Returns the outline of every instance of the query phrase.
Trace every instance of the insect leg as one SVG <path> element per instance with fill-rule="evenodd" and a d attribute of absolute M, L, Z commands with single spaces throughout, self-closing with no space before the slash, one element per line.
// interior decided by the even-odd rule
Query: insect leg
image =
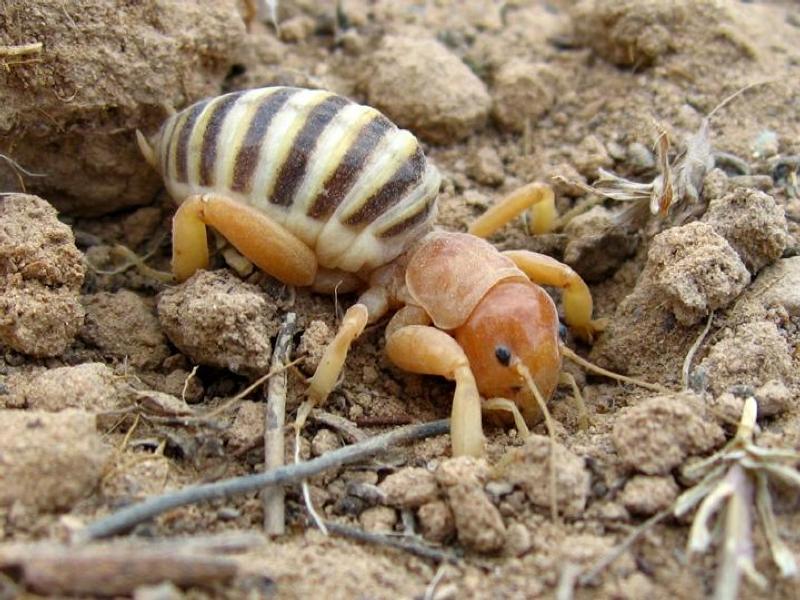
<path fill-rule="evenodd" d="M 538 234 L 550 232 L 555 226 L 557 215 L 553 190 L 550 186 L 536 182 L 524 186 L 512 192 L 489 209 L 471 224 L 468 230 L 470 234 L 484 238 L 488 237 L 529 208 L 531 209 L 531 233 Z"/>
<path fill-rule="evenodd" d="M 484 454 L 484 440 L 481 417 L 481 401 L 476 382 L 469 365 L 468 358 L 455 339 L 446 333 L 431 326 L 415 325 L 408 325 L 393 330 L 387 339 L 386 348 L 389 359 L 400 368 L 409 372 L 442 376 L 455 381 L 456 385 L 451 416 L 451 437 L 454 456 L 468 455 L 473 456 L 480 456 Z"/>
<path fill-rule="evenodd" d="M 208 252 L 206 236 L 206 224 L 214 227 L 240 252 L 262 270 L 289 285 L 305 286 L 313 283 L 317 268 L 315 253 L 298 238 L 260 211 L 226 197 L 210 195 L 189 197 L 182 203 L 173 220 L 173 251 L 172 268 L 177 280 L 182 281 L 188 278 L 197 270 L 208 266 Z"/>
<path fill-rule="evenodd" d="M 564 317 L 567 324 L 577 336 L 587 341 L 591 341 L 596 333 L 603 330 L 605 325 L 604 320 L 592 320 L 593 302 L 589 288 L 579 275 L 568 266 L 546 255 L 523 250 L 503 252 L 503 255 L 511 259 L 534 283 L 561 288 L 563 292 Z"/>
<path fill-rule="evenodd" d="M 386 290 L 378 287 L 371 287 L 359 297 L 358 302 L 349 308 L 346 312 L 333 341 L 328 345 L 316 370 L 309 383 L 308 396 L 312 405 L 319 405 L 323 403 L 338 381 L 351 344 L 363 331 L 368 322 L 374 322 L 386 313 L 388 309 L 388 302 Z"/>

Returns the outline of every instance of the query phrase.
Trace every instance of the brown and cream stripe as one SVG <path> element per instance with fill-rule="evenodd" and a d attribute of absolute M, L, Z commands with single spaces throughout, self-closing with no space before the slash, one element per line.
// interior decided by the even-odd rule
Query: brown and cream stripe
<path fill-rule="evenodd" d="M 429 229 L 435 216 L 435 201 L 439 185 L 439 173 L 425 158 L 416 139 L 375 110 L 326 91 L 281 87 L 272 87 L 233 93 L 199 102 L 170 117 L 154 141 L 158 163 L 169 191 L 178 202 L 193 194 L 212 193 L 226 195 L 257 208 L 286 227 L 316 251 L 322 266 L 353 271 L 374 268 L 392 260 L 412 241 Z"/>

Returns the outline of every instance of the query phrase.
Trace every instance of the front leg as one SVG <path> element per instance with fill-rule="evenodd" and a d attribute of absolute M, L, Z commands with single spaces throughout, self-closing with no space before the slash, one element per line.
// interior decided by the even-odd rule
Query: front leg
<path fill-rule="evenodd" d="M 206 235 L 206 225 L 212 226 L 240 252 L 259 268 L 288 285 L 307 286 L 313 283 L 317 269 L 316 255 L 300 239 L 257 209 L 223 196 L 208 194 L 201 196 L 191 196 L 182 203 L 173 219 L 173 273 L 178 281 L 186 281 L 195 271 L 208 267 L 209 258 Z"/>
<path fill-rule="evenodd" d="M 400 368 L 409 372 L 442 376 L 455 381 L 456 387 L 453 399 L 451 418 L 451 436 L 453 456 L 482 456 L 484 452 L 484 440 L 481 417 L 481 399 L 466 355 L 454 338 L 442 331 L 430 326 L 416 325 L 408 325 L 393 330 L 387 339 L 386 350 L 389 359 Z"/>
<path fill-rule="evenodd" d="M 567 265 L 545 255 L 524 250 L 504 251 L 503 255 L 511 259 L 534 283 L 556 287 L 562 289 L 562 298 L 564 309 L 564 317 L 567 324 L 575 333 L 579 337 L 585 341 L 591 342 L 596 333 L 602 331 L 605 326 L 605 320 L 592 320 L 593 304 L 591 293 L 588 287 L 581 277 Z"/>

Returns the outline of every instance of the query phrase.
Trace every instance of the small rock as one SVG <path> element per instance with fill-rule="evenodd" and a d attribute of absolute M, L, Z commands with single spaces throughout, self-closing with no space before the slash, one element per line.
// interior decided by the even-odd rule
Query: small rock
<path fill-rule="evenodd" d="M 503 470 L 504 478 L 524 490 L 530 501 L 540 508 L 550 508 L 549 464 L 551 448 L 550 439 L 544 436 L 531 435 L 523 446 L 509 451 L 507 463 Z M 559 511 L 566 517 L 577 518 L 585 508 L 590 489 L 590 475 L 583 459 L 559 444 L 555 444 L 556 496 Z"/>
<path fill-rule="evenodd" d="M 711 347 L 706 358 L 698 365 L 706 374 L 709 388 L 715 395 L 719 395 L 735 386 L 743 385 L 758 388 L 773 380 L 792 382 L 796 380 L 797 375 L 793 365 L 791 350 L 786 340 L 775 324 L 769 321 L 758 321 L 743 324 L 735 328 L 731 334 L 719 341 Z"/>
<path fill-rule="evenodd" d="M 226 271 L 199 271 L 183 284 L 167 290 L 160 295 L 158 305 L 158 315 L 164 330 L 172 342 L 196 363 L 225 368 L 238 373 L 249 374 L 261 374 L 268 371 L 271 352 L 270 338 L 278 332 L 274 303 L 269 303 L 259 288 L 241 281 Z"/>
<path fill-rule="evenodd" d="M 421 506 L 417 513 L 417 518 L 423 537 L 428 540 L 437 543 L 443 543 L 450 539 L 455 533 L 455 523 L 453 514 L 450 508 L 446 502 L 441 500 L 436 500 Z"/>
<path fill-rule="evenodd" d="M 329 429 L 321 428 L 314 436 L 311 443 L 311 451 L 313 456 L 318 457 L 341 447 L 341 443 L 337 434 Z"/>
<path fill-rule="evenodd" d="M 186 597 L 174 583 L 167 581 L 162 583 L 153 585 L 143 585 L 136 587 L 133 593 L 133 600 L 182 600 Z"/>
<path fill-rule="evenodd" d="M 265 404 L 251 401 L 243 400 L 240 405 L 233 422 L 225 431 L 224 435 L 229 448 L 235 452 L 242 449 L 252 447 L 263 439 L 266 409 Z"/>
<path fill-rule="evenodd" d="M 467 172 L 469 176 L 479 183 L 489 186 L 495 187 L 499 186 L 504 182 L 505 178 L 504 166 L 496 150 L 490 146 L 483 146 L 471 155 L 471 159 L 468 164 Z"/>
<path fill-rule="evenodd" d="M 423 468 L 405 468 L 386 477 L 379 487 L 386 495 L 386 504 L 400 508 L 416 508 L 436 500 L 439 494 L 438 486 L 434 474 Z"/>
<path fill-rule="evenodd" d="M 23 379 L 17 383 L 12 383 L 13 394 L 27 409 L 56 412 L 69 408 L 81 409 L 90 412 L 101 412 L 119 409 L 127 396 L 122 380 L 115 375 L 113 371 L 102 363 L 88 363 L 80 365 L 47 370 L 29 379 Z"/>
<path fill-rule="evenodd" d="M 120 464 L 102 480 L 101 489 L 103 497 L 109 500 L 129 502 L 156 495 L 163 492 L 164 483 L 168 478 L 170 471 L 169 461 L 164 456 L 154 456 L 148 457 L 136 454 L 136 460 Z"/>
<path fill-rule="evenodd" d="M 596 179 L 599 168 L 610 168 L 613 164 L 613 160 L 607 151 L 603 143 L 594 135 L 588 135 L 580 142 L 578 146 L 571 150 L 571 161 L 580 174 L 590 179 Z"/>
<path fill-rule="evenodd" d="M 451 143 L 463 139 L 486 122 L 491 100 L 484 84 L 457 56 L 436 40 L 396 36 L 384 37 L 380 48 L 371 55 L 363 87 L 369 104 L 384 112 L 399 125 L 410 129 L 424 139 L 434 143 Z"/>
<path fill-rule="evenodd" d="M 523 132 L 527 126 L 535 128 L 537 123 L 552 107 L 559 92 L 560 82 L 558 72 L 545 63 L 534 63 L 515 58 L 500 67 L 495 75 L 492 88 L 493 104 L 493 116 L 503 130 L 518 133 Z"/>
<path fill-rule="evenodd" d="M 435 472 L 435 477 L 438 483 L 443 486 L 451 486 L 459 483 L 468 482 L 477 484 L 483 486 L 489 478 L 490 471 L 487 462 L 483 459 L 478 459 L 465 456 L 460 457 L 444 459 L 438 466 Z"/>
<path fill-rule="evenodd" d="M 769 312 L 777 308 L 785 311 L 789 317 L 800 317 L 800 255 L 780 260 L 761 271 L 753 284 L 740 296 L 731 312 L 730 318 L 731 322 L 740 322 L 767 319 Z"/>
<path fill-rule="evenodd" d="M 318 320 L 312 320 L 304 330 L 299 344 L 297 350 L 297 355 L 306 355 L 299 364 L 302 371 L 308 376 L 312 376 L 317 368 L 325 350 L 333 338 L 333 334 L 328 326 L 325 322 Z"/>
<path fill-rule="evenodd" d="M 523 555 L 531 549 L 532 545 L 532 541 L 530 533 L 527 527 L 521 523 L 516 522 L 508 526 L 506 534 L 506 541 L 505 548 L 509 555 L 518 557 Z"/>
<path fill-rule="evenodd" d="M 136 248 L 141 244 L 152 239 L 162 219 L 162 213 L 160 207 L 146 206 L 135 211 L 123 219 L 122 224 L 122 230 L 127 245 L 132 248 Z"/>
<path fill-rule="evenodd" d="M 58 356 L 73 342 L 85 315 L 77 297 L 85 275 L 82 255 L 75 245 L 73 233 L 69 227 L 58 221 L 56 210 L 42 198 L 23 194 L 1 194 L 0 199 L 0 343 L 22 353 L 41 357 Z"/>
<path fill-rule="evenodd" d="M 197 376 L 192 376 L 190 372 L 181 368 L 171 371 L 164 379 L 163 391 L 170 394 L 183 399 L 187 403 L 191 404 L 199 402 L 203 399 L 204 391 L 203 385 Z"/>
<path fill-rule="evenodd" d="M 596 206 L 571 220 L 563 230 L 568 236 L 568 241 L 564 251 L 564 261 L 589 282 L 601 281 L 611 275 L 623 262 L 635 252 L 639 242 L 638 236 L 630 234 L 615 226 L 614 217 L 609 210 L 601 206 Z"/>
<path fill-rule="evenodd" d="M 121 290 L 115 293 L 100 293 L 82 297 L 86 315 L 85 322 L 80 334 L 83 339 L 96 346 L 102 351 L 120 359 L 126 359 L 133 365 L 140 368 L 152 369 L 160 365 L 170 354 L 164 334 L 154 313 L 152 303 L 135 293 L 128 290 Z"/>
<path fill-rule="evenodd" d="M 631 514 L 641 516 L 651 516 L 660 511 L 667 509 L 678 496 L 679 489 L 671 474 L 662 477 L 654 476 L 637 475 L 629 480 L 622 491 L 620 501 Z"/>
<path fill-rule="evenodd" d="M 488 477 L 488 467 L 483 459 L 475 459 L 471 457 L 458 457 L 445 460 L 437 467 L 436 479 L 445 491 L 449 505 L 453 513 L 455 525 L 459 541 L 468 549 L 482 553 L 492 553 L 501 549 L 505 542 L 506 532 L 502 517 L 483 489 L 483 485 Z"/>
<path fill-rule="evenodd" d="M 669 229 L 654 237 L 648 253 L 648 264 L 657 293 L 661 294 L 667 306 L 681 324 L 689 326 L 699 322 L 711 311 L 724 308 L 741 293 L 750 281 L 749 273 L 737 254 L 724 238 L 717 234 L 709 224 L 695 222 L 684 226 Z"/>
<path fill-rule="evenodd" d="M 480 486 L 473 483 L 458 483 L 446 488 L 447 498 L 454 516 L 455 525 L 459 542 L 469 549 L 481 553 L 493 553 L 498 551 L 505 545 L 506 531 L 501 515 Z"/>
<path fill-rule="evenodd" d="M 9 506 L 16 502 L 46 511 L 71 508 L 75 502 L 91 492 L 99 482 L 113 451 L 96 431 L 95 416 L 89 413 L 70 409 L 57 413 L 33 411 L 0 410 L 0 458 L 0 482 L 0 506 Z"/>
<path fill-rule="evenodd" d="M 787 244 L 787 224 L 783 207 L 777 203 L 773 197 L 763 192 L 744 188 L 738 188 L 733 192 L 711 201 L 703 221 L 711 225 L 718 234 L 725 238 L 738 254 L 750 272 L 754 275 L 764 267 L 780 258 Z"/>
<path fill-rule="evenodd" d="M 377 506 L 365 509 L 359 516 L 359 522 L 365 531 L 373 533 L 389 533 L 393 531 L 398 519 L 395 509 L 384 506 Z"/>
<path fill-rule="evenodd" d="M 688 456 L 711 450 L 724 442 L 725 437 L 722 428 L 706 415 L 706 410 L 699 397 L 690 391 L 653 397 L 621 411 L 615 423 L 612 437 L 614 445 L 623 463 L 628 467 L 649 475 L 663 475 L 682 463 Z"/>
<path fill-rule="evenodd" d="M 655 168 L 656 164 L 654 154 L 648 147 L 641 143 L 637 142 L 633 142 L 628 147 L 626 153 L 626 157 L 630 165 L 636 173 L 641 173 L 648 172 Z"/>
<path fill-rule="evenodd" d="M 293 43 L 304 41 L 313 34 L 316 25 L 314 19 L 305 15 L 298 15 L 280 23 L 280 37 L 282 41 Z"/>

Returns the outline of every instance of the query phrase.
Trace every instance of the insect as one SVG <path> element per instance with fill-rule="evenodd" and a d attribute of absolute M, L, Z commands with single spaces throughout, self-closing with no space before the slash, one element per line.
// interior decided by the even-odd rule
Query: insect
<path fill-rule="evenodd" d="M 386 328 L 386 350 L 392 363 L 410 372 L 439 375 L 455 381 L 451 427 L 454 456 L 483 454 L 482 411 L 511 413 L 520 428 L 539 419 L 534 387 L 549 399 L 559 381 L 562 356 L 558 315 L 553 301 L 538 284 L 561 287 L 565 320 L 575 333 L 588 341 L 601 326 L 592 319 L 592 299 L 588 287 L 571 268 L 549 257 L 524 250 L 501 253 L 482 239 L 534 204 L 551 223 L 555 216 L 553 191 L 546 185 L 531 184 L 514 192 L 475 222 L 468 233 L 443 232 L 433 228 L 440 177 L 435 167 L 427 162 L 414 135 L 397 127 L 377 111 L 326 91 L 273 87 L 228 94 L 197 103 L 171 116 L 152 140 L 138 137 L 143 154 L 163 177 L 170 195 L 181 204 L 173 220 L 173 273 L 180 282 L 208 265 L 206 226 L 212 226 L 255 265 L 285 283 L 325 293 L 359 291 L 358 301 L 347 310 L 340 326 L 309 383 L 308 397 L 297 418 L 301 423 L 312 406 L 324 402 L 339 378 L 350 346 L 367 325 L 396 310 Z"/>

